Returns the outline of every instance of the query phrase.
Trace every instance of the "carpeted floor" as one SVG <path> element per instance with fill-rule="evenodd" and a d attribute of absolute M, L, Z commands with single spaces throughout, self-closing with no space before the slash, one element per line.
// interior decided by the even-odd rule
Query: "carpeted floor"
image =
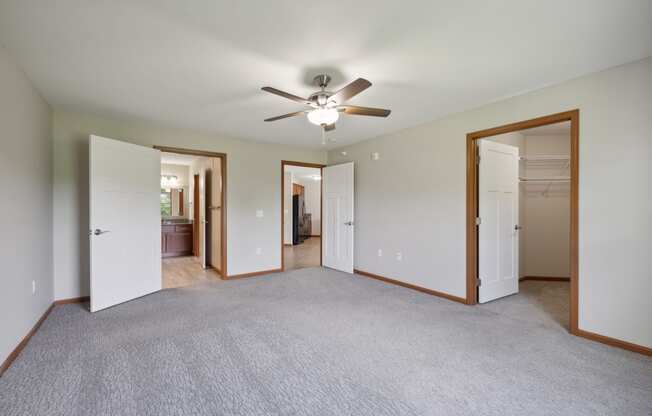
<path fill-rule="evenodd" d="M 533 281 L 522 286 L 524 293 L 482 306 L 470 307 L 370 279 L 317 268 L 240 280 L 212 282 L 190 287 L 166 290 L 92 315 L 81 305 L 58 305 L 10 369 L 0 379 L 0 413 L 4 415 L 438 415 L 652 415 L 652 359 L 568 335 L 562 322 L 539 304 L 543 290 Z"/>

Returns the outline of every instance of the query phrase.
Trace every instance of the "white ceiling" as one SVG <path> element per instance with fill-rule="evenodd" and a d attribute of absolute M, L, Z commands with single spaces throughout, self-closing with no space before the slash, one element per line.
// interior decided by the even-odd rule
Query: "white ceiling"
<path fill-rule="evenodd" d="M 197 160 L 202 157 L 197 156 L 182 154 L 171 153 L 161 152 L 161 163 L 164 164 L 190 166 Z"/>
<path fill-rule="evenodd" d="M 327 72 L 333 76 L 332 90 L 360 76 L 368 79 L 375 85 L 352 100 L 352 104 L 390 108 L 393 114 L 387 119 L 344 116 L 329 136 L 342 145 L 426 122 L 450 113 L 486 104 L 495 100 L 652 55 L 652 0 L 523 0 L 489 1 L 456 0 L 372 1 L 367 0 L 322 2 L 289 0 L 257 1 L 193 0 L 56 0 L 0 0 L 0 39 L 53 107 L 94 113 L 103 116 L 143 120 L 252 140 L 321 147 L 320 130 L 301 117 L 264 124 L 264 118 L 302 109 L 300 105 L 259 90 L 266 84 L 304 97 L 316 89 L 308 83 L 316 73 Z"/>
<path fill-rule="evenodd" d="M 562 135 L 566 134 L 570 136 L 570 121 L 569 121 L 546 125 L 534 128 L 523 130 L 519 132 L 529 136 L 544 135 Z"/>
<path fill-rule="evenodd" d="M 306 180 L 315 180 L 316 177 L 321 177 L 321 169 L 317 168 L 303 167 L 304 166 L 285 165 L 285 172 L 289 172 L 293 173 L 294 178 Z"/>

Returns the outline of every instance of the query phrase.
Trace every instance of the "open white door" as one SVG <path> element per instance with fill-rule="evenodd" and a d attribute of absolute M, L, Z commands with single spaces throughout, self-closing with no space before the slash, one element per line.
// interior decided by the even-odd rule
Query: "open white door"
<path fill-rule="evenodd" d="M 207 202 L 206 194 L 207 190 L 206 183 L 207 183 L 206 178 L 207 172 L 203 167 L 199 174 L 199 179 L 200 183 L 199 188 L 199 209 L 200 223 L 199 227 L 200 233 L 199 237 L 200 255 L 200 262 L 203 269 L 207 268 L 207 260 L 208 256 L 207 252 L 208 244 L 208 234 L 207 225 L 208 223 L 206 206 Z"/>
<path fill-rule="evenodd" d="M 210 180 L 210 186 L 207 186 L 208 192 L 207 210 L 208 224 L 207 228 L 211 231 L 208 239 L 210 242 L 210 258 L 209 265 L 215 269 L 221 271 L 221 263 L 222 259 L 221 252 L 221 208 L 222 192 L 221 159 L 216 157 L 211 159 Z"/>
<path fill-rule="evenodd" d="M 518 292 L 518 253 L 519 165 L 519 151 L 517 147 L 480 139 L 479 148 L 480 161 L 479 170 L 479 192 L 478 199 L 480 224 L 478 228 L 479 292 L 479 302 L 483 303 Z"/>
<path fill-rule="evenodd" d="M 160 290 L 161 286 L 160 155 L 160 151 L 154 149 L 96 136 L 90 136 L 89 151 L 90 287 L 91 294 L 90 305 L 93 312 Z"/>
<path fill-rule="evenodd" d="M 323 168 L 323 203 L 322 258 L 323 266 L 347 272 L 353 273 L 354 222 L 354 163 L 350 162 L 345 164 L 330 166 Z"/>

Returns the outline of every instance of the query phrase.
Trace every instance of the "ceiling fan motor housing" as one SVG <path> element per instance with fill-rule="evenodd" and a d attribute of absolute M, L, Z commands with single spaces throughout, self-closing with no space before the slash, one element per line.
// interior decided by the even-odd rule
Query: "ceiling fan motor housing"
<path fill-rule="evenodd" d="M 315 104 L 320 107 L 322 107 L 326 105 L 330 96 L 334 94 L 331 92 L 326 91 L 322 90 L 314 93 L 310 95 L 308 99 Z"/>
<path fill-rule="evenodd" d="M 315 76 L 313 80 L 314 84 L 318 86 L 323 89 L 325 89 L 328 85 L 331 80 L 331 76 L 324 74 L 320 74 L 316 76 Z"/>

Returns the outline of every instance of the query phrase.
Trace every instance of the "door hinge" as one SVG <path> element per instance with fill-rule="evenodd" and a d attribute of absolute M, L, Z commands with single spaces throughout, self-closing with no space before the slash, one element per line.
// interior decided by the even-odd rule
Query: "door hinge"
<path fill-rule="evenodd" d="M 475 225 L 477 226 L 481 225 L 481 217 L 476 217 L 475 220 Z"/>
<path fill-rule="evenodd" d="M 481 157 L 478 153 L 476 160 L 476 164 L 479 165 L 481 160 Z"/>
<path fill-rule="evenodd" d="M 481 280 L 480 278 L 476 278 L 476 286 L 479 287 L 481 286 Z"/>

